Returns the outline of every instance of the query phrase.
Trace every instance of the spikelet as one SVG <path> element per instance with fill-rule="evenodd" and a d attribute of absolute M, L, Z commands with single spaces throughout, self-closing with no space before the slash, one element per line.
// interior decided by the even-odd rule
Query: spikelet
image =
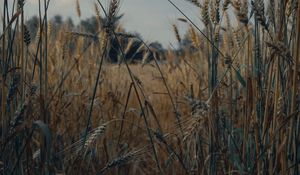
<path fill-rule="evenodd" d="M 187 125 L 186 131 L 184 133 L 183 138 L 183 142 L 186 142 L 188 139 L 189 138 L 195 134 L 195 132 L 196 134 L 198 130 L 201 129 L 201 125 L 203 125 L 203 120 L 204 122 L 203 118 L 197 118 L 193 120 L 189 125 L 188 127 Z"/>
<path fill-rule="evenodd" d="M 260 46 L 257 42 L 254 46 L 254 51 L 255 57 L 260 59 L 261 61 L 262 59 L 261 53 L 260 49 Z"/>
<path fill-rule="evenodd" d="M 80 19 L 81 15 L 81 11 L 80 7 L 79 0 L 76 0 L 76 9 L 77 15 Z"/>
<path fill-rule="evenodd" d="M 233 33 L 235 44 L 235 46 L 236 44 L 238 48 L 241 48 L 241 44 L 242 46 L 241 42 L 239 32 L 238 30 L 234 30 Z"/>
<path fill-rule="evenodd" d="M 246 25 L 248 22 L 248 4 L 247 0 L 243 0 L 245 1 L 240 2 L 242 1 L 235 1 L 235 3 L 233 3 L 236 10 L 237 16 L 240 22 Z"/>
<path fill-rule="evenodd" d="M 184 141 L 195 133 L 199 128 L 202 123 L 206 121 L 207 114 L 210 108 L 209 104 L 207 102 L 191 98 L 187 97 L 186 98 L 187 101 L 191 107 L 191 114 L 194 119 L 191 124 L 187 127 L 187 131 L 184 134 Z"/>
<path fill-rule="evenodd" d="M 232 6 L 236 9 L 234 10 L 240 11 L 241 5 L 242 7 L 242 2 L 239 0 L 232 0 L 232 4 L 231 2 Z"/>
<path fill-rule="evenodd" d="M 201 12 L 202 20 L 204 24 L 206 27 L 208 26 L 210 22 L 209 15 L 209 0 L 205 0 L 204 4 L 201 10 Z"/>
<path fill-rule="evenodd" d="M 278 55 L 282 57 L 289 65 L 293 64 L 293 58 L 289 49 L 287 45 L 280 41 L 275 41 L 277 40 L 270 42 L 266 42 L 266 45 L 270 48 L 273 53 Z"/>
<path fill-rule="evenodd" d="M 216 26 L 220 21 L 220 0 L 214 0 L 216 1 L 212 4 L 211 11 L 211 20 Z"/>
<path fill-rule="evenodd" d="M 199 4 L 198 0 L 185 0 L 191 3 L 200 8 L 202 7 L 200 3 Z"/>
<path fill-rule="evenodd" d="M 105 29 L 105 32 L 108 34 L 107 37 L 111 37 L 111 35 L 113 28 L 114 24 L 113 23 L 115 22 L 114 19 L 116 16 L 118 11 L 119 5 L 119 0 L 111 0 L 110 3 L 109 7 L 108 12 L 107 20 L 106 20 L 104 25 L 103 25 Z"/>
<path fill-rule="evenodd" d="M 84 145 L 85 149 L 86 148 L 90 147 L 93 143 L 95 143 L 96 140 L 105 132 L 106 128 L 106 124 L 102 124 L 104 125 L 101 125 L 95 129 L 89 134 L 87 139 Z"/>
<path fill-rule="evenodd" d="M 112 18 L 116 16 L 117 12 L 118 12 L 119 4 L 120 3 L 119 0 L 111 0 L 110 3 L 108 17 L 108 18 L 111 23 Z"/>
<path fill-rule="evenodd" d="M 102 25 L 101 19 L 102 19 L 100 11 L 97 4 L 95 2 L 94 4 L 94 8 L 96 15 L 97 23 L 97 27 L 99 31 Z"/>
<path fill-rule="evenodd" d="M 284 105 L 284 100 L 282 96 L 280 96 L 278 100 L 276 115 L 276 121 L 278 124 L 282 124 L 284 121 L 286 117 L 285 113 L 284 112 L 284 107 L 285 103 Z"/>
<path fill-rule="evenodd" d="M 210 19 L 212 22 L 213 23 L 216 25 L 217 24 L 219 19 L 219 15 L 217 15 L 217 10 L 213 3 L 210 3 L 210 10 L 211 8 L 210 13 Z"/>
<path fill-rule="evenodd" d="M 220 5 L 220 0 L 215 0 L 215 4 L 214 2 L 215 8 L 219 9 L 217 10 L 219 11 Z M 221 12 L 219 12 L 217 12 L 219 13 Z M 220 15 L 219 14 L 219 16 L 220 16 Z"/>
<path fill-rule="evenodd" d="M 230 0 L 224 0 L 223 5 L 223 11 L 226 11 L 227 10 L 229 5 L 231 2 Z"/>
<path fill-rule="evenodd" d="M 37 43 L 38 42 L 39 42 L 41 36 L 41 32 L 40 28 L 41 30 L 40 24 L 37 30 L 35 38 Z"/>
<path fill-rule="evenodd" d="M 189 99 L 190 100 L 189 102 L 192 108 L 192 113 L 193 117 L 197 117 L 206 115 L 210 108 L 209 104 L 207 102 L 199 100 L 191 99 L 193 100 Z"/>
<path fill-rule="evenodd" d="M 114 167 L 123 165 L 131 160 L 133 160 L 135 157 L 139 152 L 140 151 L 134 151 L 127 153 L 118 157 L 107 163 L 105 167 L 100 171 L 100 174 L 103 174 L 106 170 Z"/>
<path fill-rule="evenodd" d="M 64 58 L 68 56 L 69 46 L 69 42 L 71 38 L 71 33 L 66 33 L 66 34 L 64 42 L 59 42 L 60 44 L 64 44 L 60 47 L 62 47 L 62 58 Z"/>
<path fill-rule="evenodd" d="M 103 133 L 105 132 L 106 128 L 106 124 L 107 123 L 103 124 L 96 128 L 87 135 L 87 138 L 84 144 L 83 151 L 82 148 L 83 137 L 80 141 L 79 144 L 74 145 L 76 150 L 75 151 L 76 155 L 77 154 L 85 153 L 88 149 L 90 149 L 92 145 L 96 142 L 96 140 L 100 138 Z"/>
<path fill-rule="evenodd" d="M 228 53 L 232 47 L 230 47 L 231 45 L 231 40 L 229 38 L 231 37 L 229 32 L 226 32 L 223 37 L 223 41 L 224 47 L 225 53 L 226 51 L 225 55 L 228 55 Z"/>
<path fill-rule="evenodd" d="M 284 111 L 284 101 L 282 95 L 280 98 L 279 96 L 277 107 L 277 115 L 282 115 Z"/>
<path fill-rule="evenodd" d="M 285 10 L 285 14 L 288 18 L 291 14 L 292 6 L 292 0 L 288 0 L 285 7 L 286 7 Z"/>
<path fill-rule="evenodd" d="M 98 19 L 101 19 L 101 14 L 97 4 L 95 2 L 94 4 L 94 8 L 96 15 Z"/>
<path fill-rule="evenodd" d="M 193 45 L 194 47 L 199 49 L 200 47 L 200 43 L 199 38 L 196 32 L 192 26 L 190 24 L 189 33 L 190 37 Z"/>
<path fill-rule="evenodd" d="M 188 21 L 186 19 L 182 18 L 178 18 L 176 19 L 182 22 L 187 23 Z"/>
<path fill-rule="evenodd" d="M 34 152 L 32 157 L 33 159 L 34 160 L 40 157 L 41 151 L 39 148 L 38 150 Z"/>
<path fill-rule="evenodd" d="M 107 123 L 105 123 L 101 125 L 89 132 L 88 134 L 85 142 L 83 146 L 83 138 L 75 142 L 59 152 L 59 154 L 71 154 L 67 156 L 70 156 L 75 155 L 73 154 L 79 155 L 83 153 L 85 154 L 88 150 L 89 149 L 91 149 L 99 138 L 103 135 L 106 129 Z"/>
<path fill-rule="evenodd" d="M 53 29 L 53 25 L 51 21 L 49 21 L 47 27 L 48 27 L 47 30 L 47 35 L 49 39 L 50 37 Z"/>
<path fill-rule="evenodd" d="M 173 29 L 176 39 L 178 42 L 179 44 L 181 41 L 181 39 L 177 26 L 174 24 L 172 25 Z"/>
<path fill-rule="evenodd" d="M 101 36 L 99 36 L 100 40 L 100 44 L 101 52 L 104 52 L 105 50 L 106 43 L 109 42 L 109 38 L 108 40 L 109 36 L 109 33 L 106 31 L 101 31 L 99 35 Z"/>
<path fill-rule="evenodd" d="M 26 25 L 24 25 L 24 36 L 23 37 L 25 38 L 23 38 L 26 45 L 27 47 L 31 42 L 31 38 L 30 33 Z"/>
<path fill-rule="evenodd" d="M 256 18 L 264 28 L 265 29 L 268 31 L 268 29 L 269 31 L 268 26 L 265 15 L 264 14 L 264 1 L 262 0 L 253 0 L 255 1 L 251 1 L 251 2 L 255 15 Z"/>
<path fill-rule="evenodd" d="M 226 30 L 229 30 L 231 27 L 231 22 L 228 14 L 225 10 L 224 14 L 226 25 Z"/>
<path fill-rule="evenodd" d="M 216 25 L 215 31 L 214 34 L 214 40 L 217 44 L 219 42 L 220 36 L 220 25 Z"/>
<path fill-rule="evenodd" d="M 108 163 L 107 166 L 109 168 L 111 168 L 115 166 L 119 166 L 131 160 L 135 156 L 135 152 L 130 152 L 117 158 Z"/>
<path fill-rule="evenodd" d="M 78 51 L 76 51 L 78 55 L 80 55 L 81 49 L 84 48 L 85 40 L 85 38 L 83 37 L 79 37 L 77 40 L 76 44 L 77 50 Z"/>

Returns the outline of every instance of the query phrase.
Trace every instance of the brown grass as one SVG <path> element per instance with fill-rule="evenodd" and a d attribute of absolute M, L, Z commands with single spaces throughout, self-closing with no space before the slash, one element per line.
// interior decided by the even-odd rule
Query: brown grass
<path fill-rule="evenodd" d="M 158 53 L 152 60 L 147 60 L 150 53 L 144 52 L 142 64 L 138 63 L 121 62 L 114 64 L 108 61 L 106 50 L 112 47 L 114 37 L 118 37 L 121 47 L 120 57 L 129 52 L 134 42 L 140 39 L 131 34 L 126 34 L 125 29 L 114 21 L 120 7 L 120 0 L 111 0 L 106 11 L 99 0 L 94 6 L 98 33 L 85 33 L 82 26 L 76 31 L 65 23 L 56 29 L 55 24 L 40 16 L 36 37 L 32 34 L 24 23 L 21 0 L 17 12 L 10 9 L 4 9 L 0 49 L 1 59 L 1 129 L 0 152 L 0 174 L 190 174 L 299 174 L 299 102 L 299 53 L 300 11 L 295 0 L 281 1 L 272 1 L 254 0 L 251 4 L 247 1 L 187 0 L 198 8 L 204 25 L 201 30 L 187 17 L 177 19 L 188 26 L 188 32 L 184 37 L 179 34 L 180 28 L 173 24 L 173 28 L 180 50 L 169 48 L 159 56 L 164 56 L 165 60 L 158 60 Z M 77 16 L 81 16 L 79 0 L 76 4 Z M 139 49 L 151 50 L 144 42 Z M 7 10 L 13 14 L 12 18 L 7 17 Z M 185 41 L 191 44 L 182 45 Z"/>

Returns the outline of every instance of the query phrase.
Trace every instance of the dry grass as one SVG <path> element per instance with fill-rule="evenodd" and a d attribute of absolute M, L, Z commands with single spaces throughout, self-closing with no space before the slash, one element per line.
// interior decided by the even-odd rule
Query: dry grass
<path fill-rule="evenodd" d="M 98 33 L 87 33 L 81 28 L 75 32 L 67 23 L 58 28 L 43 15 L 39 16 L 40 23 L 34 38 L 24 23 L 23 1 L 19 1 L 17 11 L 5 7 L 2 21 L 4 33 L 0 35 L 1 73 L 1 130 L 0 153 L 0 174 L 242 174 L 299 174 L 299 77 L 300 13 L 296 0 L 280 1 L 272 1 L 254 0 L 251 4 L 247 1 L 187 0 L 199 9 L 205 27 L 201 30 L 187 16 L 177 19 L 189 26 L 186 38 L 180 36 L 176 25 L 173 25 L 174 36 L 177 40 L 180 50 L 168 49 L 164 54 L 166 60 L 158 60 L 157 53 L 151 61 L 147 60 L 150 53 L 144 52 L 142 64 L 125 62 L 123 58 L 139 38 L 131 34 L 126 34 L 124 29 L 114 21 L 121 3 L 117 0 L 111 0 L 107 11 L 98 0 L 94 6 Z M 107 61 L 107 49 L 119 45 L 114 43 L 117 36 L 120 44 L 118 64 L 113 64 Z M 80 2 L 76 1 L 77 15 L 81 17 Z M 144 43 L 138 49 L 153 50 Z M 190 45 L 183 45 L 185 40 L 190 40 Z M 7 12 L 15 15 L 7 19 Z M 177 7 L 172 1 L 168 0 L 172 6 Z M 7 0 L 2 5 L 7 7 Z"/>

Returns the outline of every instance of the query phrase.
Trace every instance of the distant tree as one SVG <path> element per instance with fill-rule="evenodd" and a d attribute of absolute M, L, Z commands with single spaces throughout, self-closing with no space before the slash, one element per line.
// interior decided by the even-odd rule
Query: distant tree
<path fill-rule="evenodd" d="M 65 23 L 66 23 L 69 28 L 74 28 L 75 27 L 73 22 L 72 18 L 69 17 L 66 21 Z"/>
<path fill-rule="evenodd" d="M 33 16 L 25 23 L 29 31 L 32 36 L 36 36 L 37 31 L 39 26 L 39 20 L 37 16 Z"/>
<path fill-rule="evenodd" d="M 97 31 L 97 19 L 94 15 L 93 17 L 87 18 L 89 19 L 81 20 L 80 24 L 80 28 L 83 28 L 84 30 L 84 31 L 95 34 Z"/>
<path fill-rule="evenodd" d="M 63 20 L 61 15 L 56 15 L 53 17 L 53 21 L 56 26 L 61 26 L 63 24 Z"/>
<path fill-rule="evenodd" d="M 51 35 L 54 39 L 56 36 L 58 35 L 56 35 L 59 30 L 60 30 L 64 23 L 63 19 L 61 15 L 55 15 L 51 20 L 52 27 Z"/>

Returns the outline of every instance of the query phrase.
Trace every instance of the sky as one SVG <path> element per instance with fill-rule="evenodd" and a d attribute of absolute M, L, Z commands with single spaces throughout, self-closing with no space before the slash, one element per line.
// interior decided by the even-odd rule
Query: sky
<path fill-rule="evenodd" d="M 119 13 L 124 15 L 121 21 L 122 24 L 128 32 L 139 32 L 145 40 L 149 42 L 157 41 L 163 44 L 164 47 L 169 47 L 171 42 L 172 46 L 176 46 L 176 40 L 172 28 L 172 24 L 176 24 L 179 28 L 179 32 L 183 35 L 186 31 L 187 25 L 177 20 L 177 18 L 184 18 L 167 0 L 121 0 L 121 5 Z M 51 0 L 48 12 L 49 17 L 59 14 L 65 19 L 71 17 L 75 23 L 92 16 L 95 15 L 94 8 L 94 4 L 97 0 L 79 0 L 81 11 L 81 18 L 78 17 L 76 11 L 76 0 Z M 185 0 L 171 0 L 182 10 L 201 28 L 200 12 L 201 11 Z M 25 16 L 27 20 L 32 16 L 38 14 L 38 0 L 25 0 Z M 109 0 L 100 0 L 106 8 L 107 6 L 108 8 Z M 0 0 L 1 4 L 0 10 L 0 14 L 3 14 L 3 0 Z M 11 2 L 14 0 L 8 0 Z"/>
<path fill-rule="evenodd" d="M 124 15 L 121 21 L 122 24 L 128 32 L 139 32 L 145 40 L 149 42 L 159 41 L 166 48 L 170 46 L 176 46 L 176 40 L 172 28 L 172 24 L 176 24 L 179 28 L 179 32 L 183 35 L 187 29 L 187 25 L 177 20 L 177 18 L 184 18 L 167 0 L 121 0 L 121 4 L 119 13 Z M 70 17 L 77 23 L 82 20 L 95 15 L 94 8 L 94 4 L 97 0 L 79 0 L 81 11 L 81 18 L 78 17 L 76 11 L 76 0 L 51 0 L 48 11 L 48 15 L 52 17 L 58 14 L 62 16 L 65 20 Z M 200 12 L 201 11 L 185 0 L 171 0 L 183 11 L 199 26 L 201 26 L 201 21 L 199 17 Z M 38 14 L 38 0 L 25 0 L 25 19 L 28 19 L 32 16 Z M 3 17 L 3 4 L 4 0 L 0 0 L 0 16 Z M 110 0 L 99 0 L 107 8 Z M 9 2 L 13 2 L 13 0 L 8 0 Z"/>

